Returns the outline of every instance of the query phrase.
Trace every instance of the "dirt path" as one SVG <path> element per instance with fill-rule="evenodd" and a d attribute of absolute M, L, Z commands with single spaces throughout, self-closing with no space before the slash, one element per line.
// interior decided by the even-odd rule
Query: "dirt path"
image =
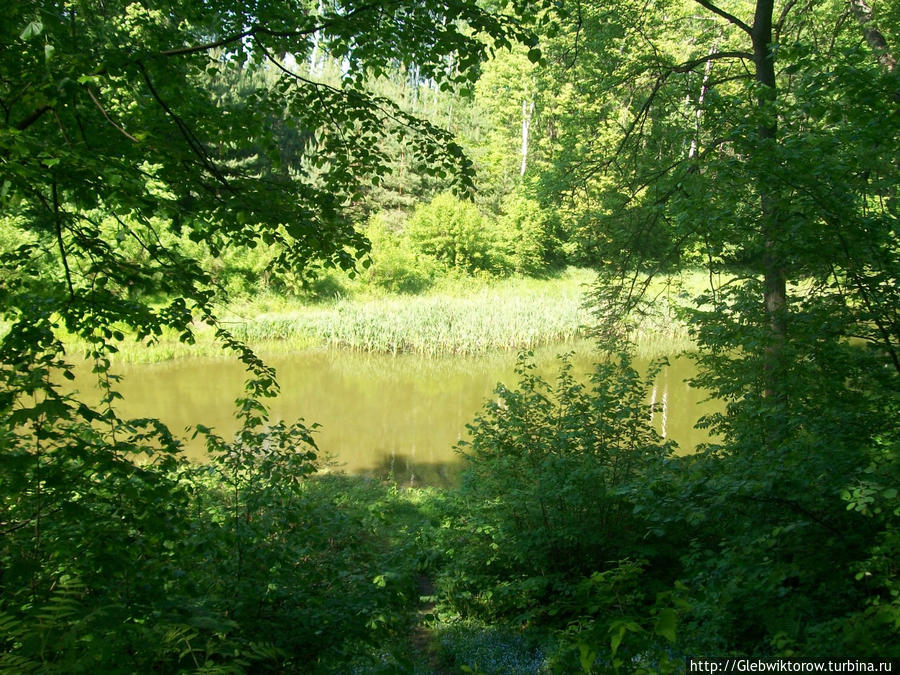
<path fill-rule="evenodd" d="M 432 621 L 435 603 L 433 599 L 435 588 L 431 579 L 426 574 L 419 574 L 417 580 L 419 599 L 419 607 L 415 614 L 415 622 L 411 631 L 409 641 L 412 654 L 420 655 L 422 663 L 428 667 L 429 671 L 435 675 L 452 675 L 458 672 L 447 668 L 441 660 L 435 637 L 430 629 L 428 624 Z"/>

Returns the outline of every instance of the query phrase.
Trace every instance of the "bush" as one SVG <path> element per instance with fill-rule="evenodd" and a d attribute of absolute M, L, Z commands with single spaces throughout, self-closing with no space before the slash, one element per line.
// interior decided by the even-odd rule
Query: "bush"
<path fill-rule="evenodd" d="M 598 364 L 589 388 L 574 376 L 569 360 L 565 357 L 554 388 L 534 372 L 534 365 L 522 356 L 516 369 L 521 381 L 515 391 L 500 386 L 483 414 L 471 428 L 472 442 L 462 446 L 467 464 L 463 482 L 463 493 L 484 506 L 481 516 L 490 518 L 496 528 L 496 539 L 510 568 L 530 574 L 565 573 L 590 573 L 598 561 L 617 560 L 633 553 L 630 547 L 644 535 L 641 520 L 634 517 L 628 487 L 672 451 L 672 444 L 663 442 L 650 424 L 650 407 L 645 403 L 648 383 L 631 366 L 626 356 L 618 363 Z"/>
<path fill-rule="evenodd" d="M 550 658 L 563 670 L 599 663 L 606 670 L 652 658 L 661 671 L 667 646 L 674 638 L 677 601 L 673 588 L 678 550 L 654 533 L 638 507 L 658 484 L 673 446 L 659 438 L 650 423 L 647 391 L 656 371 L 643 378 L 632 368 L 628 357 L 596 366 L 589 387 L 576 378 L 566 357 L 553 387 L 539 376 L 525 354 L 518 363 L 519 384 L 513 391 L 502 386 L 470 429 L 472 441 L 461 445 L 466 460 L 461 497 L 467 507 L 453 519 L 446 546 L 450 560 L 440 581 L 446 604 L 454 611 L 477 620 L 542 627 L 556 632 L 560 646 Z"/>
<path fill-rule="evenodd" d="M 513 271 L 522 274 L 536 276 L 546 271 L 548 267 L 561 262 L 561 243 L 558 238 L 550 215 L 542 209 L 539 203 L 519 191 L 506 196 L 502 204 L 502 213 L 497 222 L 497 228 L 506 256 Z"/>
<path fill-rule="evenodd" d="M 490 223 L 473 204 L 446 193 L 437 196 L 428 204 L 417 207 L 410 220 L 408 230 L 409 237 L 417 249 L 430 256 L 451 269 L 469 273 L 484 272 L 501 272 L 507 267 L 501 245 Z"/>
<path fill-rule="evenodd" d="M 418 250 L 402 232 L 402 221 L 398 223 L 391 215 L 383 212 L 372 216 L 365 232 L 371 243 L 371 263 L 365 273 L 365 278 L 376 286 L 390 292 L 399 293 L 420 293 L 432 285 L 438 273 L 438 266 L 435 260 Z"/>

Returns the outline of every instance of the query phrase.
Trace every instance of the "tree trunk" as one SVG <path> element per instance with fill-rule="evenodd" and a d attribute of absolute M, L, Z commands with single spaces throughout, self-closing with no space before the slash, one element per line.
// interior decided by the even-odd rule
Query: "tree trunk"
<path fill-rule="evenodd" d="M 772 21 L 774 0 L 757 0 L 752 33 L 755 74 L 758 91 L 757 107 L 760 118 L 757 130 L 759 145 L 757 149 L 760 169 L 756 179 L 760 203 L 761 229 L 764 245 L 762 268 L 764 280 L 764 303 L 769 336 L 763 357 L 765 395 L 773 405 L 773 416 L 766 441 L 770 449 L 778 444 L 783 435 L 786 413 L 785 364 L 785 346 L 787 335 L 787 312 L 786 273 L 781 240 L 783 227 L 773 174 L 776 167 L 773 162 L 777 137 L 777 116 L 775 108 L 777 92 L 772 43 Z"/>
<path fill-rule="evenodd" d="M 524 175 L 526 171 L 529 139 L 531 122 L 535 105 L 533 95 L 529 103 L 528 98 L 523 98 L 522 105 L 522 119 L 521 142 L 521 154 L 520 177 Z"/>
<path fill-rule="evenodd" d="M 712 67 L 712 60 L 711 58 L 706 61 L 705 70 L 697 103 L 696 116 L 696 132 L 689 149 L 688 158 L 692 160 L 699 148 L 700 129 L 702 116 L 702 110 L 706 95 Z M 712 56 L 718 49 L 718 41 L 712 45 L 709 51 L 709 56 Z"/>

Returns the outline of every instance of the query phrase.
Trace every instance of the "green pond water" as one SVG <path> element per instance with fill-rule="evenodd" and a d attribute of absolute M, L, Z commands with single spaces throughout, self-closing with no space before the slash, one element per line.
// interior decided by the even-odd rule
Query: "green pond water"
<path fill-rule="evenodd" d="M 410 355 L 391 356 L 332 350 L 311 350 L 265 358 L 276 369 L 282 392 L 270 405 L 271 419 L 321 424 L 315 436 L 321 453 L 338 468 L 352 474 L 391 477 L 404 485 L 448 485 L 455 481 L 461 462 L 453 446 L 467 435 L 466 428 L 492 394 L 498 382 L 514 387 L 516 353 L 502 353 L 479 357 L 454 357 L 432 358 Z M 233 401 L 241 395 L 246 375 L 239 364 L 225 358 L 180 360 L 154 364 L 114 366 L 114 372 L 123 376 L 118 388 L 125 398 L 117 404 L 120 414 L 132 417 L 158 417 L 175 433 L 189 437 L 188 426 L 201 422 L 227 437 L 237 429 Z M 695 373 L 691 361 L 676 358 L 658 377 L 649 398 L 663 407 L 652 419 L 658 431 L 677 442 L 684 453 L 709 437 L 693 427 L 699 415 L 711 409 L 703 393 L 684 382 Z M 588 372 L 593 359 L 589 343 L 542 348 L 534 354 L 540 372 L 547 378 L 554 377 L 558 353 L 576 351 L 573 362 L 576 372 Z M 74 385 L 88 399 L 92 398 L 93 380 L 88 368 L 79 369 Z M 200 460 L 204 455 L 202 439 L 186 440 L 187 456 Z"/>

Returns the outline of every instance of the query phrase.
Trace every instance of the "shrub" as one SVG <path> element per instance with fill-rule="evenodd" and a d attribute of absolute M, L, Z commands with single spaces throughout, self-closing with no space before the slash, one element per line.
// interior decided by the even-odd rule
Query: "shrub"
<path fill-rule="evenodd" d="M 438 266 L 435 260 L 419 251 L 402 232 L 402 224 L 398 222 L 387 213 L 378 213 L 370 219 L 366 232 L 371 244 L 371 263 L 364 276 L 373 284 L 390 292 L 401 293 L 420 293 L 432 285 L 438 273 Z"/>
<path fill-rule="evenodd" d="M 450 269 L 472 273 L 480 271 L 499 272 L 506 267 L 501 246 L 489 222 L 473 204 L 446 193 L 435 197 L 429 204 L 418 207 L 410 219 L 408 231 L 411 240 L 417 249 L 441 262 Z"/>
<path fill-rule="evenodd" d="M 646 391 L 657 370 L 642 378 L 624 354 L 618 361 L 598 364 L 588 385 L 574 375 L 565 357 L 554 387 L 540 377 L 525 354 L 518 363 L 519 384 L 513 391 L 502 386 L 470 429 L 472 441 L 461 445 L 466 461 L 461 496 L 468 508 L 456 515 L 446 548 L 451 559 L 440 581 L 447 605 L 464 616 L 492 622 L 529 625 L 555 631 L 560 645 L 550 659 L 567 672 L 580 665 L 586 670 L 596 663 L 605 671 L 652 661 L 661 673 L 673 670 L 666 651 L 675 634 L 676 608 L 683 607 L 674 584 L 678 550 L 653 531 L 639 508 L 658 484 L 674 445 L 659 438 L 651 424 Z"/>
<path fill-rule="evenodd" d="M 497 227 L 499 236 L 502 242 L 505 254 L 513 270 L 518 273 L 532 276 L 541 274 L 550 266 L 559 262 L 561 257 L 561 245 L 550 215 L 542 209 L 539 203 L 519 191 L 506 196 L 502 204 L 502 213 L 498 220 Z"/>
<path fill-rule="evenodd" d="M 591 572 L 597 561 L 620 559 L 631 553 L 629 546 L 644 535 L 640 520 L 635 519 L 628 495 L 631 483 L 639 479 L 648 466 L 669 454 L 674 446 L 661 440 L 651 425 L 646 393 L 649 381 L 638 375 L 624 355 L 619 363 L 598 364 L 590 388 L 574 376 L 570 362 L 565 356 L 554 388 L 535 373 L 533 364 L 524 355 L 516 366 L 520 381 L 517 389 L 497 388 L 497 397 L 471 427 L 472 443 L 462 445 L 467 464 L 463 491 L 484 507 L 481 515 L 491 518 L 496 528 L 496 537 L 511 568 L 530 574 Z"/>

